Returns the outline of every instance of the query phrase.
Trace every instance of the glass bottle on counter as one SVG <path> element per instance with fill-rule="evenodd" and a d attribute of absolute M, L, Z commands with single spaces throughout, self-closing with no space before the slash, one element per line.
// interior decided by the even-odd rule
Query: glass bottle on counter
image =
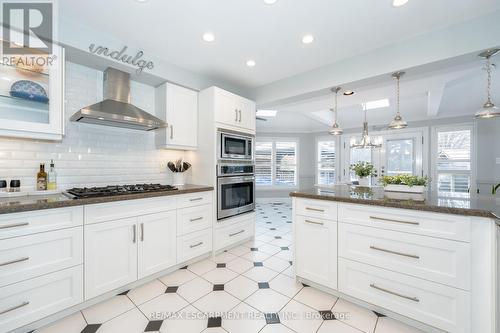
<path fill-rule="evenodd" d="M 36 189 L 39 190 L 47 190 L 47 174 L 45 171 L 45 165 L 44 163 L 40 163 L 40 168 L 38 173 L 37 174 L 37 182 Z"/>
<path fill-rule="evenodd" d="M 54 160 L 51 160 L 50 167 L 48 174 L 47 183 L 47 190 L 56 190 L 57 188 L 57 174 L 55 170 Z"/>

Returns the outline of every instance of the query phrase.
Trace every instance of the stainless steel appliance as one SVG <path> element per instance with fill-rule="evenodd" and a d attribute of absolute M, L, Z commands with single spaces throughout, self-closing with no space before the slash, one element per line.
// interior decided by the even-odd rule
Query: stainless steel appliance
<path fill-rule="evenodd" d="M 143 193 L 159 192 L 172 191 L 178 190 L 178 188 L 170 185 L 152 184 L 136 184 L 134 185 L 116 185 L 100 187 L 80 188 L 73 188 L 66 190 L 63 194 L 73 199 L 92 198 L 134 194 Z"/>
<path fill-rule="evenodd" d="M 223 130 L 219 130 L 217 133 L 217 144 L 218 142 L 217 150 L 218 148 L 217 156 L 218 160 L 230 160 L 253 161 L 254 136 L 247 134 Z"/>
<path fill-rule="evenodd" d="M 217 166 L 217 220 L 245 213 L 255 210 L 255 187 L 254 164 L 223 164 Z"/>

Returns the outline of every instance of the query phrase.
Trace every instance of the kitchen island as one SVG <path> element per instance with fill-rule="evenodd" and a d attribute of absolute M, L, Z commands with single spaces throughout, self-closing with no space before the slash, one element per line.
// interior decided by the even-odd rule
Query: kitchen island
<path fill-rule="evenodd" d="M 495 332 L 498 308 L 497 273 L 498 260 L 497 253 L 498 232 L 496 224 L 500 215 L 500 203 L 497 199 L 484 196 L 466 194 L 454 196 L 429 191 L 419 196 L 385 192 L 381 187 L 361 187 L 340 185 L 326 188 L 315 188 L 292 192 L 293 206 L 296 276 L 300 280 L 329 292 L 349 299 L 375 311 L 386 314 L 420 328 L 427 332 Z"/>

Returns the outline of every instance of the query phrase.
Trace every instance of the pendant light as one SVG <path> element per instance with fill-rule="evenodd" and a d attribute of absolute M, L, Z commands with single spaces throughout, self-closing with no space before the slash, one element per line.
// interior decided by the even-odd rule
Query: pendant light
<path fill-rule="evenodd" d="M 329 132 L 330 135 L 341 135 L 343 132 L 342 128 L 339 125 L 337 121 L 338 105 L 338 100 L 337 102 L 338 97 L 338 93 L 341 89 L 340 87 L 336 87 L 331 89 L 331 90 L 334 94 L 334 108 L 329 110 L 333 111 L 334 115 L 334 123 L 332 127 Z"/>
<path fill-rule="evenodd" d="M 499 49 L 492 49 L 483 52 L 479 54 L 479 56 L 486 59 L 487 83 L 487 100 L 485 104 L 475 114 L 475 118 L 490 119 L 488 118 L 500 117 L 500 111 L 498 107 L 494 105 L 491 99 L 491 82 L 492 78 L 491 71 L 491 63 L 490 58 L 496 54 L 500 51 Z"/>
<path fill-rule="evenodd" d="M 369 135 L 368 128 L 368 124 L 366 116 L 366 112 L 367 112 L 366 108 L 363 104 L 364 113 L 364 117 L 363 128 L 361 137 L 361 141 L 357 142 L 356 141 L 352 142 L 351 141 L 350 147 L 353 148 L 381 148 L 383 144 L 379 144 L 375 142 L 373 142 Z"/>
<path fill-rule="evenodd" d="M 400 78 L 406 73 L 404 72 L 396 72 L 392 74 L 392 78 L 396 79 L 396 94 L 397 108 L 397 112 L 393 120 L 389 125 L 389 129 L 402 129 L 408 127 L 407 122 L 402 119 L 400 112 Z"/>

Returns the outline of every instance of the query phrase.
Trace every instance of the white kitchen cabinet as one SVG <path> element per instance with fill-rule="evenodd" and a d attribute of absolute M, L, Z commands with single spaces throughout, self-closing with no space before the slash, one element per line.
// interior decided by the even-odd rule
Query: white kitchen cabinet
<path fill-rule="evenodd" d="M 252 101 L 218 88 L 214 88 L 214 99 L 215 121 L 221 124 L 227 125 L 230 127 L 236 127 L 236 129 L 243 129 L 248 131 L 255 132 L 256 123 L 255 116 L 255 103 Z"/>
<path fill-rule="evenodd" d="M 139 240 L 138 245 L 138 279 L 142 278 L 176 265 L 176 211 L 169 211 L 160 213 L 147 215 L 138 217 L 138 236 Z"/>
<path fill-rule="evenodd" d="M 137 243 L 138 239 L 137 218 L 136 217 L 94 224 L 85 226 L 84 236 L 85 242 L 85 300 L 89 299 L 122 286 L 133 281 L 137 280 Z"/>
<path fill-rule="evenodd" d="M 198 92 L 179 86 L 169 83 L 165 83 L 156 88 L 155 102 L 157 116 L 168 123 L 166 128 L 155 131 L 156 139 L 156 144 L 158 148 L 162 148 L 188 150 L 193 150 L 197 148 L 198 110 Z"/>
<path fill-rule="evenodd" d="M 61 140 L 64 133 L 64 49 L 57 45 L 53 44 L 53 54 L 49 55 L 47 61 L 39 62 L 43 66 L 16 66 L 7 62 L 0 64 L 0 74 L 2 78 L 0 85 L 0 136 L 6 136 L 35 139 L 54 140 Z M 33 95 L 28 98 L 18 95 L 23 92 L 14 88 L 14 84 L 23 85 L 22 81 L 29 81 L 30 89 L 37 91 L 37 97 L 33 99 Z"/>
<path fill-rule="evenodd" d="M 330 220 L 322 220 L 315 217 L 303 216 L 295 215 L 295 251 L 296 275 L 300 277 L 323 285 L 333 289 L 337 289 L 337 222 Z"/>

